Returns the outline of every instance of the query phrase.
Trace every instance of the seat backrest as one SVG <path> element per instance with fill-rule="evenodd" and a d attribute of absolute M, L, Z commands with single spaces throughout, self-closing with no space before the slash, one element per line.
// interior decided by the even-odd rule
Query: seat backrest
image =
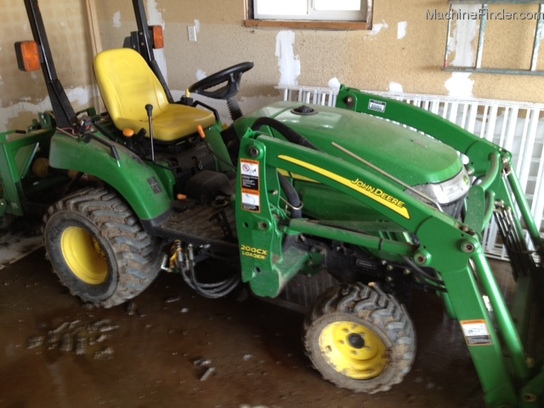
<path fill-rule="evenodd" d="M 143 121 L 147 119 L 145 104 L 153 104 L 153 116 L 159 115 L 168 105 L 168 100 L 165 92 L 156 76 L 140 54 L 133 49 L 123 48 L 104 51 L 96 56 L 94 62 L 95 75 L 106 107 L 114 123 L 119 127 L 119 119 L 129 119 Z"/>

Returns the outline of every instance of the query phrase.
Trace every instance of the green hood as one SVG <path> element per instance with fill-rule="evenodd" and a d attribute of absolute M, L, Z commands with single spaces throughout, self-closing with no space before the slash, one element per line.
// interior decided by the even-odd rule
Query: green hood
<path fill-rule="evenodd" d="M 264 116 L 273 118 L 285 124 L 306 138 L 320 150 L 360 166 L 366 166 L 330 144 L 334 142 L 384 171 L 412 186 L 445 181 L 457 175 L 462 170 L 462 163 L 456 151 L 439 141 L 401 125 L 368 115 L 342 109 L 307 104 L 306 106 L 313 108 L 316 113 L 304 115 L 293 113 L 292 110 L 301 106 L 301 102 L 277 102 L 243 117 L 234 124 L 236 129 L 240 135 L 257 119 Z M 262 132 L 271 133 L 263 127 Z M 275 133 L 275 137 L 282 137 Z"/>

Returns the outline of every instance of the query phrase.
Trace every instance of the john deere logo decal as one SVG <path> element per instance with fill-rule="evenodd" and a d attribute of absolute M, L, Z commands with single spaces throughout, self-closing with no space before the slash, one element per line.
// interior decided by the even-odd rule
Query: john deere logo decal
<path fill-rule="evenodd" d="M 370 185 L 365 183 L 357 178 L 356 180 L 352 180 L 351 183 L 374 196 L 375 201 L 378 201 L 383 204 L 390 208 L 390 206 L 381 202 L 383 200 L 384 200 L 391 205 L 396 207 L 405 209 L 403 200 L 401 201 L 394 197 L 386 193 L 382 190 L 378 188 L 373 187 Z"/>
<path fill-rule="evenodd" d="M 319 167 L 303 161 L 284 155 L 279 155 L 278 157 L 283 160 L 290 162 L 333 180 L 357 192 L 390 209 L 401 216 L 407 219 L 411 219 L 408 209 L 404 206 L 404 202 L 387 193 L 380 189 L 366 183 L 359 179 L 351 180 L 343 177 Z"/>

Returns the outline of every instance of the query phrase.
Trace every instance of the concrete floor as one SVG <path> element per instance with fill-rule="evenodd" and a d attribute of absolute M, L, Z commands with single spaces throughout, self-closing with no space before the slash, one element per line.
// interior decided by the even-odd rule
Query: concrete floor
<path fill-rule="evenodd" d="M 481 389 L 458 325 L 446 318 L 439 302 L 433 295 L 420 295 L 408 306 L 418 334 L 418 353 L 414 366 L 403 382 L 388 392 L 371 395 L 357 394 L 338 388 L 322 379 L 305 358 L 300 337 L 302 315 L 252 298 L 241 301 L 230 299 L 211 300 L 200 298 L 184 285 L 180 276 L 163 274 L 141 295 L 129 304 L 105 310 L 89 308 L 67 293 L 53 274 L 41 248 L 0 270 L 0 314 L 2 334 L 0 338 L 0 407 L 12 408 L 163 407 L 244 408 L 333 407 L 416 407 L 420 408 L 483 407 Z"/>

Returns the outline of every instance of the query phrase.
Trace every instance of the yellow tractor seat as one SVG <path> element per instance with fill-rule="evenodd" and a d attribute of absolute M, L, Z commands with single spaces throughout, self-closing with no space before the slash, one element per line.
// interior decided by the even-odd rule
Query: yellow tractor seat
<path fill-rule="evenodd" d="M 171 142 L 192 134 L 196 132 L 198 124 L 205 128 L 215 124 L 214 113 L 188 106 L 169 103 L 165 92 L 158 79 L 141 55 L 132 49 L 124 48 L 104 51 L 96 56 L 94 62 L 94 70 L 103 101 L 116 127 L 121 130 L 130 129 L 137 133 L 142 128 L 146 129 L 149 136 L 148 116 L 145 107 L 148 103 L 153 106 L 152 117 L 152 123 L 155 140 L 163 142 Z"/>

